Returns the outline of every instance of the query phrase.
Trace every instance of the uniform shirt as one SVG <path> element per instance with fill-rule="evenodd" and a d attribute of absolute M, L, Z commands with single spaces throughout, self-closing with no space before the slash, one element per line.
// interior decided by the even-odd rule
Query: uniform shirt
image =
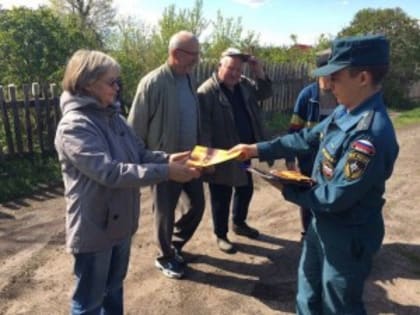
<path fill-rule="evenodd" d="M 333 220 L 335 224 L 354 225 L 365 224 L 381 216 L 381 210 L 385 201 L 382 197 L 385 191 L 385 181 L 391 176 L 396 158 L 399 150 L 393 126 L 388 115 L 380 91 L 366 100 L 356 108 L 349 112 L 344 106 L 339 105 L 332 115 L 312 129 L 305 128 L 299 132 L 258 144 L 258 149 L 260 160 L 267 160 L 284 156 L 291 151 L 295 153 L 317 151 L 312 176 L 317 183 L 313 188 L 304 190 L 287 184 L 283 190 L 285 199 L 306 208 L 310 208 L 317 219 Z"/>

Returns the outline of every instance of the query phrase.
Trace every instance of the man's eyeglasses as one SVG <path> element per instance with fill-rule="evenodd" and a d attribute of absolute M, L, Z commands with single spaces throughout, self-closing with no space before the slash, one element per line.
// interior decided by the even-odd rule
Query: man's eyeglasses
<path fill-rule="evenodd" d="M 194 52 L 186 50 L 179 48 L 176 49 L 188 55 L 193 56 L 198 56 L 200 55 L 200 51 L 196 51 Z"/>

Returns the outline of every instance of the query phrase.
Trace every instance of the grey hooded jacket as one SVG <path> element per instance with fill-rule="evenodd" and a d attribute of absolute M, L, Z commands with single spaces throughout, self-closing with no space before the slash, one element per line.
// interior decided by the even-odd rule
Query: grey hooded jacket
<path fill-rule="evenodd" d="M 65 91 L 61 96 L 60 105 L 63 115 L 56 132 L 55 143 L 61 167 L 65 189 L 66 213 L 66 248 L 73 253 L 79 253 L 105 250 L 110 248 L 118 242 L 130 236 L 137 230 L 138 226 L 140 199 L 139 186 L 155 184 L 168 179 L 169 170 L 167 162 L 168 156 L 164 152 L 146 150 L 142 141 L 138 140 L 130 128 L 119 114 L 117 108 L 110 106 L 106 108 L 100 106 L 94 98 L 83 96 L 75 96 Z"/>

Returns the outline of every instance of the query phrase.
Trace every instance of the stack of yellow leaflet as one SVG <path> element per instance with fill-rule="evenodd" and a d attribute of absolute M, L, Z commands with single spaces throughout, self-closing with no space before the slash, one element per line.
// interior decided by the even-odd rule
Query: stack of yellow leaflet
<path fill-rule="evenodd" d="M 206 167 L 225 162 L 234 159 L 240 155 L 240 152 L 228 153 L 229 151 L 225 150 L 206 147 L 197 145 L 191 153 L 190 158 L 187 162 L 188 165 L 195 167 Z"/>
<path fill-rule="evenodd" d="M 289 184 L 301 186 L 306 187 L 310 187 L 315 184 L 311 178 L 304 175 L 299 172 L 295 171 L 281 170 L 270 170 L 269 172 L 253 167 L 249 167 L 247 170 L 254 174 L 258 175 L 272 184 L 276 186 L 277 183 L 284 184 Z"/>

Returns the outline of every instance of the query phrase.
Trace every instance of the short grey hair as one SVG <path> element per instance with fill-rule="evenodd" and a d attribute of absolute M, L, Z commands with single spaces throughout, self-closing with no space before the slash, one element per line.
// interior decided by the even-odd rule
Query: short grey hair
<path fill-rule="evenodd" d="M 119 73 L 120 71 L 120 66 L 116 60 L 110 56 L 100 51 L 82 49 L 75 52 L 68 61 L 65 71 L 62 83 L 63 90 L 69 92 L 74 95 L 83 95 L 87 94 L 85 88 L 90 84 L 101 78 L 105 74 L 109 71 L 114 70 Z"/>
<path fill-rule="evenodd" d="M 190 31 L 182 30 L 172 35 L 169 41 L 168 50 L 169 52 L 175 49 L 180 48 L 187 42 L 193 40 L 198 42 L 198 38 L 191 32 Z"/>

